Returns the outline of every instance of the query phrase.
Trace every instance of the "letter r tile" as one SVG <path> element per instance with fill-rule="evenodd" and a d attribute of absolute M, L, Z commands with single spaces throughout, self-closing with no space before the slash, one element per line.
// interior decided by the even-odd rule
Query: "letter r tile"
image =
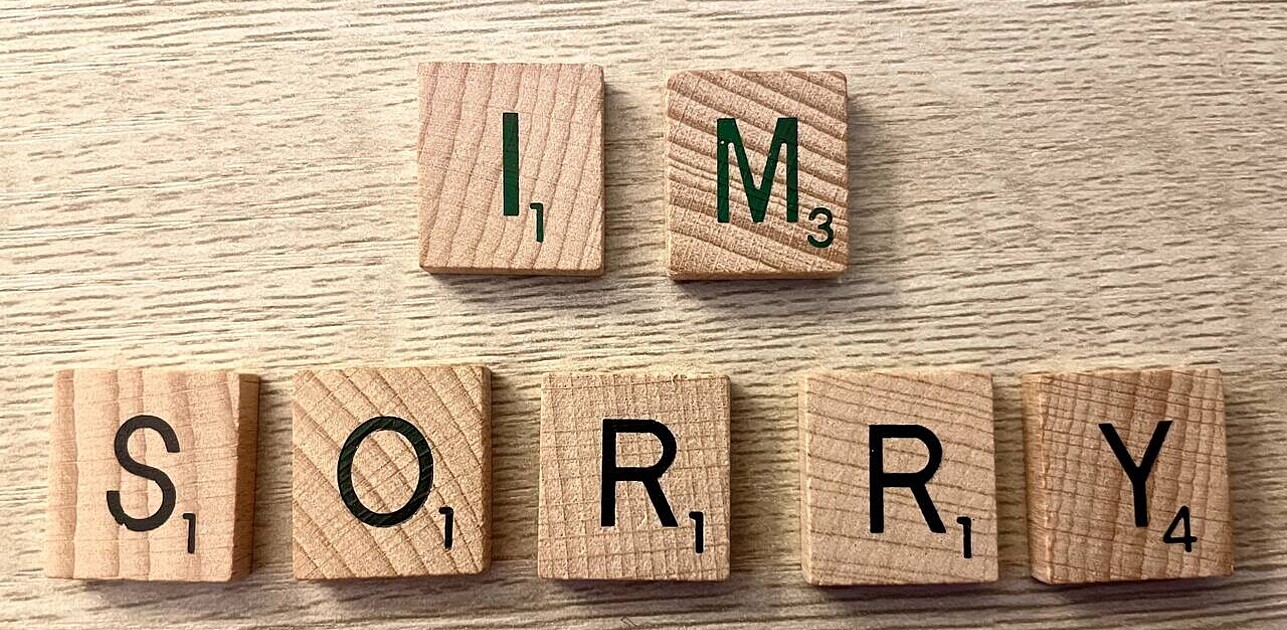
<path fill-rule="evenodd" d="M 1232 528 L 1230 518 L 1222 373 L 1214 368 L 1121 371 L 1028 374 L 1023 380 L 1029 552 L 1033 578 L 1055 584 L 1225 576 L 1233 573 Z"/>
<path fill-rule="evenodd" d="M 296 374 L 293 401 L 293 473 L 292 532 L 294 572 L 296 579 L 316 580 L 481 573 L 490 564 L 490 371 L 476 364 L 414 367 L 369 367 L 304 371 Z"/>
<path fill-rule="evenodd" d="M 247 575 L 251 567 L 258 398 L 258 378 L 226 371 L 171 371 L 147 369 L 77 369 L 57 372 L 54 385 L 54 416 L 50 431 L 50 465 L 47 532 L 46 575 L 59 578 L 202 582 L 228 581 Z"/>
<path fill-rule="evenodd" d="M 538 537 L 538 573 L 542 578 L 563 579 L 703 581 L 727 579 L 729 571 L 729 381 L 723 374 L 568 373 L 546 375 L 542 387 Z"/>
<path fill-rule="evenodd" d="M 922 584 L 984 582 L 998 579 L 996 496 L 994 461 L 992 380 L 989 374 L 961 372 L 870 372 L 826 371 L 808 375 L 802 382 L 800 395 L 802 564 L 806 582 L 817 585 Z"/>
<path fill-rule="evenodd" d="M 427 271 L 443 273 L 598 276 L 603 270 L 603 70 L 600 66 L 564 64 L 425 63 L 420 65 L 420 129 L 418 152 L 420 195 L 420 265 Z"/>
<path fill-rule="evenodd" d="M 702 70 L 677 73 L 668 80 L 666 110 L 667 253 L 669 275 L 676 280 L 830 277 L 842 275 L 848 263 L 847 89 L 845 76 L 839 72 Z"/>

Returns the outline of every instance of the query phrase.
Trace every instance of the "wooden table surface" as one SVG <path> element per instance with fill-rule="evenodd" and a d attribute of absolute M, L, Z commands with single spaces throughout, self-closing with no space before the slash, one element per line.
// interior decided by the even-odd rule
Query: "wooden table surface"
<path fill-rule="evenodd" d="M 6 0 L 0 7 L 0 392 L 0 539 L 0 624 L 13 627 L 215 628 L 594 627 L 910 627 L 1283 627 L 1287 611 L 1287 2 L 696 2 L 271 0 L 257 3 Z M 56 368 L 88 365 L 237 367 L 262 376 L 254 574 L 236 585 L 89 583 L 45 579 L 41 573 L 52 374 Z M 1028 579 L 1018 376 L 1038 369 L 1215 364 L 1225 368 L 1237 573 L 1231 579 L 1053 588 Z M 495 369 L 495 566 L 479 577 L 312 584 L 290 578 L 290 377 L 306 365 L 480 361 Z M 810 368 L 961 366 L 996 372 L 1001 581 L 984 586 L 820 589 L 805 586 L 798 566 L 796 378 Z M 545 370 L 689 366 L 729 373 L 733 385 L 733 575 L 725 584 L 548 583 L 535 578 L 539 381 Z M 417 268 L 416 211 L 417 61 L 432 60 L 590 61 L 606 66 L 606 275 L 594 280 L 431 276 Z M 842 70 L 849 76 L 852 262 L 841 280 L 675 284 L 664 275 L 662 86 L 668 73 L 697 66 Z"/>

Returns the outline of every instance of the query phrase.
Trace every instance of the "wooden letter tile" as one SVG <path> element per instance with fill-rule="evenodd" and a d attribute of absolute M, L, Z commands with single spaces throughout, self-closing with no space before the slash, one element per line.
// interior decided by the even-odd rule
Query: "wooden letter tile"
<path fill-rule="evenodd" d="M 597 276 L 603 272 L 603 69 L 594 65 L 427 63 L 419 66 L 421 115 L 419 144 L 420 216 L 420 265 L 430 272 Z"/>
<path fill-rule="evenodd" d="M 295 376 L 293 404 L 293 558 L 295 578 L 311 580 L 481 573 L 490 564 L 490 373 L 485 367 L 466 365 L 398 368 L 372 367 L 302 371 Z"/>
<path fill-rule="evenodd" d="M 725 376 L 709 374 L 576 373 L 546 375 L 542 388 L 538 544 L 538 573 L 542 578 L 632 580 L 726 580 L 729 570 L 729 382 Z"/>
<path fill-rule="evenodd" d="M 802 445 L 802 565 L 807 582 L 818 585 L 925 584 L 996 581 L 998 562 L 991 375 L 960 372 L 860 372 L 830 371 L 809 375 L 802 384 L 799 413 Z"/>
<path fill-rule="evenodd" d="M 763 72 L 716 70 L 683 72 L 672 76 L 667 85 L 667 152 L 668 256 L 669 274 L 676 279 L 707 279 L 833 277 L 842 274 L 848 263 L 847 89 L 845 76 L 837 72 Z"/>
<path fill-rule="evenodd" d="M 1027 375 L 1023 380 L 1029 545 L 1032 576 L 1046 583 L 1076 583 L 1230 575 L 1234 571 L 1229 503 L 1222 376 L 1216 368 Z"/>
<path fill-rule="evenodd" d="M 224 371 L 102 370 L 62 370 L 55 376 L 53 421 L 50 433 L 50 464 L 46 572 L 49 577 L 165 581 L 227 581 L 246 575 L 251 569 L 258 392 L 258 378 Z"/>

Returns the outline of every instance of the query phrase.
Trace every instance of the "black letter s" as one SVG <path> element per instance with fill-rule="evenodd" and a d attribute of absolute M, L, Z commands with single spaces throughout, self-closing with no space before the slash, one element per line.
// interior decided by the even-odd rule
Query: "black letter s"
<path fill-rule="evenodd" d="M 125 513 L 120 500 L 120 492 L 115 490 L 107 491 L 106 496 L 109 510 L 116 521 L 131 531 L 141 532 L 156 529 L 166 522 L 171 515 L 176 505 L 176 493 L 175 486 L 169 477 L 159 469 L 140 463 L 133 459 L 128 450 L 128 442 L 133 433 L 142 429 L 150 429 L 156 431 L 164 442 L 167 452 L 176 453 L 181 450 L 176 434 L 170 425 L 156 416 L 146 415 L 139 415 L 131 418 L 121 425 L 115 436 L 114 445 L 115 457 L 123 469 L 134 475 L 145 478 L 157 484 L 161 490 L 162 501 L 156 512 L 145 518 L 140 519 L 132 517 Z"/>

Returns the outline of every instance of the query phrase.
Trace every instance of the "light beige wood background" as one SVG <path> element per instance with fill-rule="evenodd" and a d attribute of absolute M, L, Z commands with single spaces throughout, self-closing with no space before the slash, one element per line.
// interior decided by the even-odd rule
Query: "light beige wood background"
<path fill-rule="evenodd" d="M 1276 2 L 871 3 L 782 0 L 744 2 L 258 1 L 0 3 L 0 455 L 0 622 L 14 627 L 363 627 L 746 627 L 762 622 L 813 627 L 1072 627 L 1281 626 L 1287 617 L 1287 183 L 1287 4 Z M 51 581 L 40 575 L 52 374 L 75 364 L 239 368 L 262 376 L 254 574 L 232 586 Z M 1216 363 L 1227 371 L 1228 431 L 1237 574 L 1225 580 L 1053 588 L 1027 578 L 1018 375 L 1033 369 Z M 306 365 L 480 361 L 494 368 L 495 566 L 484 576 L 322 585 L 290 578 L 290 378 Z M 1002 580 L 990 586 L 817 589 L 804 585 L 798 566 L 796 377 L 809 368 L 978 367 L 997 372 L 997 456 Z M 733 385 L 733 575 L 726 584 L 636 585 L 542 582 L 535 578 L 539 374 L 551 369 L 673 366 L 726 371 Z M 416 62 L 431 59 L 597 62 L 606 66 L 606 275 L 594 280 L 430 276 L 416 264 Z M 677 285 L 664 277 L 662 83 L 672 70 L 723 66 L 841 70 L 849 75 L 852 262 L 842 280 Z"/>

